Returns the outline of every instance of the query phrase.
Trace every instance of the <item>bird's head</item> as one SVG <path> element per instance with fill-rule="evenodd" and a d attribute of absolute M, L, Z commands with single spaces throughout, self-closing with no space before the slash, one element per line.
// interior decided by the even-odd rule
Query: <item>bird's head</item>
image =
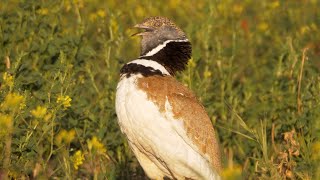
<path fill-rule="evenodd" d="M 170 20 L 168 18 L 162 17 L 151 17 L 146 19 L 141 23 L 137 24 L 133 27 L 140 29 L 144 30 L 144 31 L 133 34 L 133 36 L 140 36 L 142 37 L 141 46 L 141 55 L 145 55 L 148 51 L 150 51 L 158 46 L 168 40 L 182 40 L 186 39 L 186 37 L 185 33 Z"/>

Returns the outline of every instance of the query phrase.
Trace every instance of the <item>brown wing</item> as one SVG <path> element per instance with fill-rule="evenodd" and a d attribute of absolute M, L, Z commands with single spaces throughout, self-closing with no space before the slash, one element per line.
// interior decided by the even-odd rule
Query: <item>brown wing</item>
<path fill-rule="evenodd" d="M 206 155 L 209 156 L 209 160 L 214 168 L 219 172 L 221 168 L 220 152 L 219 147 L 218 141 L 209 117 L 208 116 L 205 109 L 198 100 L 192 92 L 186 87 L 171 76 L 149 76 L 151 77 L 141 78 L 137 81 L 138 88 L 144 91 L 148 94 L 148 98 L 159 106 L 160 111 L 165 111 L 165 103 L 167 98 L 171 105 L 173 113 L 175 118 L 183 120 L 188 136 L 200 150 L 202 155 Z"/>

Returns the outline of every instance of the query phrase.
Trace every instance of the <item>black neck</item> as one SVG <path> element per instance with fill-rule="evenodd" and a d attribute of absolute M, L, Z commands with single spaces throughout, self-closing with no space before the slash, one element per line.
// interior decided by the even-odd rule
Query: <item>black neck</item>
<path fill-rule="evenodd" d="M 127 78 L 131 76 L 132 75 L 136 74 L 140 74 L 145 77 L 157 75 L 162 76 L 164 76 L 164 74 L 159 70 L 139 64 L 133 63 L 128 63 L 130 64 L 126 64 L 121 68 L 120 73 L 121 75 L 125 74 Z"/>
<path fill-rule="evenodd" d="M 159 63 L 164 66 L 169 73 L 174 76 L 177 71 L 182 71 L 185 69 L 189 59 L 191 58 L 192 51 L 192 47 L 190 42 L 188 41 L 185 42 L 181 41 L 180 42 L 176 41 L 172 41 L 168 43 L 163 48 L 153 55 L 149 56 L 143 55 L 139 58 L 144 59 L 146 59 L 155 61 Z"/>

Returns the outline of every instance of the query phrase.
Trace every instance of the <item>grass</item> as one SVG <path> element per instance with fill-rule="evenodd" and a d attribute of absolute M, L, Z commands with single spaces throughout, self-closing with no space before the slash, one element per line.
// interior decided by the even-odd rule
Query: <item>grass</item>
<path fill-rule="evenodd" d="M 193 56 L 185 72 L 178 74 L 177 78 L 196 93 L 205 106 L 219 135 L 223 157 L 223 175 L 225 179 L 320 179 L 318 162 L 320 147 L 319 137 L 320 133 L 320 62 L 320 3 L 314 0 L 298 1 L 257 1 L 247 0 L 205 1 L 189 2 L 176 0 L 172 1 L 145 1 L 53 0 L 44 1 L 2 0 L 0 7 L 0 156 L 0 179 L 46 179 L 62 178 L 73 179 L 77 178 L 98 179 L 138 179 L 145 176 L 119 129 L 114 108 L 115 91 L 121 66 L 139 55 L 139 39 L 129 37 L 135 31 L 130 28 L 146 17 L 160 15 L 173 19 L 187 34 L 193 45 Z"/>

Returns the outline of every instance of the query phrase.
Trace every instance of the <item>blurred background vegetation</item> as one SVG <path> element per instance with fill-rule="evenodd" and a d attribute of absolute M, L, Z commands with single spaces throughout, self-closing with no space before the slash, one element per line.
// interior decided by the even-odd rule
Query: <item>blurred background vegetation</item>
<path fill-rule="evenodd" d="M 168 17 L 176 22 L 187 34 L 193 45 L 193 56 L 186 71 L 178 75 L 178 79 L 191 88 L 204 104 L 220 137 L 224 168 L 222 174 L 225 179 L 320 179 L 320 172 L 317 163 L 320 159 L 320 60 L 320 2 L 316 0 L 260 0 L 189 1 L 175 0 L 170 1 L 62 0 L 1 0 L 0 7 L 0 173 L 0 179 L 51 179 L 60 178 L 77 179 L 144 179 L 144 173 L 119 130 L 114 107 L 115 92 L 121 66 L 139 55 L 139 39 L 130 37 L 134 30 L 130 27 L 147 17 L 159 15 Z"/>

